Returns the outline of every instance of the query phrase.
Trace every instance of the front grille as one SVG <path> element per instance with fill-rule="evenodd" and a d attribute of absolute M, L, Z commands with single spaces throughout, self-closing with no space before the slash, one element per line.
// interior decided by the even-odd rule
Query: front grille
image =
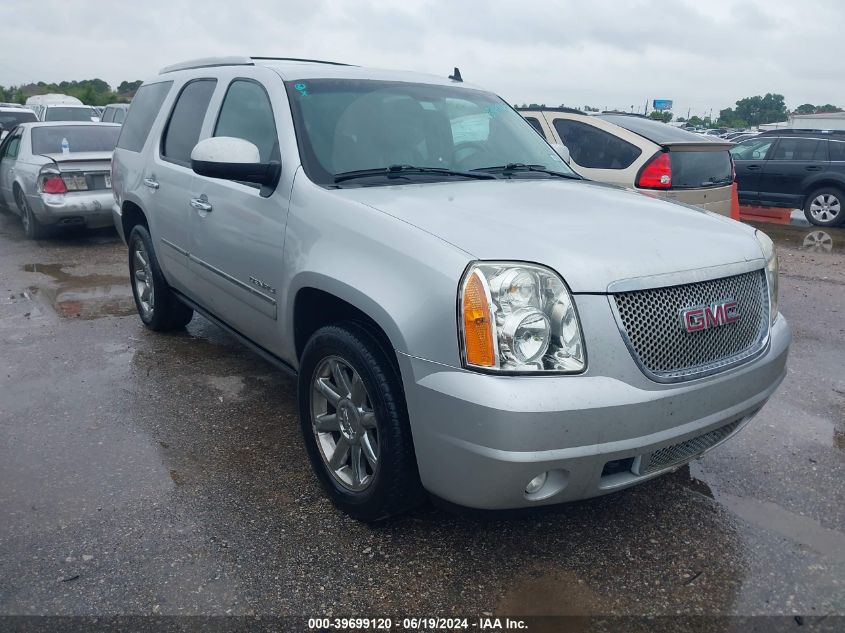
<path fill-rule="evenodd" d="M 642 458 L 638 468 L 635 463 L 635 474 L 641 476 L 653 473 L 688 459 L 705 451 L 725 439 L 734 432 L 745 418 L 740 419 L 696 437 L 677 444 L 662 448 Z"/>
<path fill-rule="evenodd" d="M 750 358 L 764 347 L 769 324 L 767 289 L 764 270 L 759 270 L 729 277 L 681 285 L 619 293 L 613 295 L 621 328 L 633 356 L 648 375 L 662 382 L 684 380 L 715 372 Z M 687 308 L 713 305 L 728 300 L 736 300 L 739 317 L 738 321 L 694 332 L 685 331 L 681 318 L 681 311 Z"/>

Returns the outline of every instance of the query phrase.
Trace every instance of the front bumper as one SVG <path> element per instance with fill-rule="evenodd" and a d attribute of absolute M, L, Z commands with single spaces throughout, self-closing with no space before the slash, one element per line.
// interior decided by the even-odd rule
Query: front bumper
<path fill-rule="evenodd" d="M 89 228 L 100 228 L 112 225 L 112 206 L 114 202 L 113 192 L 109 189 L 86 192 L 72 192 L 65 194 L 37 194 L 29 196 L 30 206 L 39 223 L 43 225 L 83 225 Z"/>
<path fill-rule="evenodd" d="M 577 376 L 538 376 L 512 377 L 485 375 L 399 354 L 419 470 L 423 486 L 434 495 L 459 505 L 484 509 L 502 509 L 563 502 L 600 495 L 649 479 L 688 461 L 737 432 L 758 412 L 785 376 L 790 333 L 786 320 L 780 315 L 772 329 L 766 353 L 751 362 L 717 375 L 672 385 L 652 383 L 636 367 L 617 330 L 600 326 L 585 330 L 586 346 L 592 360 L 587 372 Z M 607 310 L 606 296 L 579 296 L 578 301 L 583 323 L 594 323 L 587 317 Z M 658 469 L 643 468 L 644 461 L 661 448 L 659 455 L 683 455 Z M 533 496 L 525 493 L 527 483 L 542 472 L 550 472 L 546 485 Z M 699 451 L 701 440 L 686 442 L 702 436 L 716 439 Z M 693 454 L 678 453 L 678 445 L 695 450 Z"/>

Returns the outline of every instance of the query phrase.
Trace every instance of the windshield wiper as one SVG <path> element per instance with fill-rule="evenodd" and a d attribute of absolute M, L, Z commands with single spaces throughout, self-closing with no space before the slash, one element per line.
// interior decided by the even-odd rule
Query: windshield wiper
<path fill-rule="evenodd" d="M 351 179 L 362 178 L 377 176 L 384 176 L 388 178 L 394 178 L 414 174 L 432 174 L 461 177 L 476 179 L 496 179 L 496 176 L 490 174 L 433 167 L 424 167 L 409 165 L 392 165 L 385 168 L 380 168 L 366 169 L 343 172 L 335 175 L 334 179 L 334 183 L 340 183 Z"/>
<path fill-rule="evenodd" d="M 569 174 L 547 169 L 544 165 L 517 163 L 509 163 L 505 165 L 486 167 L 471 170 L 477 172 L 499 172 L 506 177 L 509 173 L 520 172 L 537 172 L 559 177 L 571 179 L 583 179 L 575 173 Z"/>

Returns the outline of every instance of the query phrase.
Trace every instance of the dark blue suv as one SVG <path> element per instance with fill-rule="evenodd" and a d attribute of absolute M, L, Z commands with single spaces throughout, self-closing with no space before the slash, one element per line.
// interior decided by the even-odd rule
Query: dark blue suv
<path fill-rule="evenodd" d="M 735 164 L 739 199 L 741 204 L 803 209 L 808 221 L 819 226 L 837 226 L 845 222 L 845 131 L 829 131 L 794 129 L 787 129 L 766 132 L 738 144 L 730 150 Z"/>

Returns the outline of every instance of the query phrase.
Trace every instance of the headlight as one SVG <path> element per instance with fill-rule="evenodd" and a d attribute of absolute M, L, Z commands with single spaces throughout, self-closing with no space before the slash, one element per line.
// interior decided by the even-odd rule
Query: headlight
<path fill-rule="evenodd" d="M 578 318 L 572 298 L 562 279 L 554 272 L 538 265 L 506 262 L 481 262 L 469 266 L 460 287 L 459 303 L 463 360 L 465 366 L 507 373 L 536 372 L 577 373 L 585 369 L 585 351 Z"/>
<path fill-rule="evenodd" d="M 777 253 L 773 241 L 766 234 L 759 230 L 755 230 L 755 235 L 760 245 L 766 260 L 766 272 L 770 303 L 770 319 L 773 325 L 778 313 L 778 296 L 779 274 L 779 267 Z"/>

